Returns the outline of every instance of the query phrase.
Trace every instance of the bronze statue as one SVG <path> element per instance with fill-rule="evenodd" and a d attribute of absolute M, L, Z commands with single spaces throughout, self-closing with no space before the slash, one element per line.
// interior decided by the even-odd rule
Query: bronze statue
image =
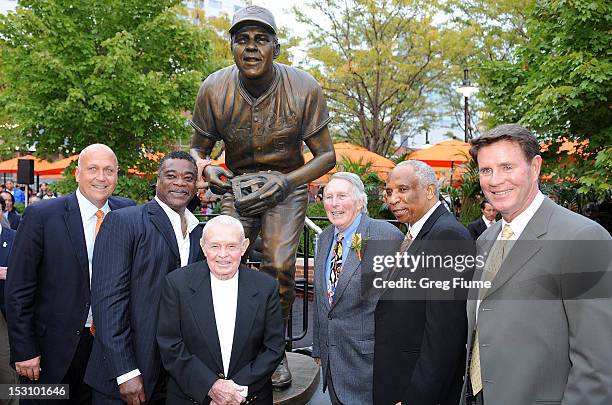
<path fill-rule="evenodd" d="M 307 184 L 331 170 L 335 164 L 335 153 L 327 127 L 330 120 L 321 87 L 310 75 L 301 70 L 274 62 L 280 51 L 274 18 L 270 11 L 258 6 L 248 6 L 235 13 L 230 30 L 231 46 L 235 64 L 211 74 L 201 85 L 197 98 L 191 123 L 194 129 L 191 151 L 213 192 L 222 195 L 222 212 L 236 217 L 242 222 L 247 236 L 252 244 L 261 230 L 263 245 L 262 270 L 279 280 L 282 312 L 286 324 L 295 295 L 295 256 L 304 222 L 308 198 Z M 219 167 L 209 165 L 208 159 L 216 141 L 223 141 L 225 146 L 225 162 L 231 172 Z M 291 382 L 286 356 L 272 378 L 275 388 L 286 388 Z M 303 141 L 315 157 L 305 165 L 303 156 Z"/>

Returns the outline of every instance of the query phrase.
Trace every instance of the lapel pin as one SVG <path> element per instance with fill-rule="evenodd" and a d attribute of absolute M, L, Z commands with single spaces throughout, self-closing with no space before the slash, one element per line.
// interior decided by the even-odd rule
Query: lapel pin
<path fill-rule="evenodd" d="M 7 243 L 5 240 L 2 245 L 3 248 L 6 248 L 7 247 Z"/>

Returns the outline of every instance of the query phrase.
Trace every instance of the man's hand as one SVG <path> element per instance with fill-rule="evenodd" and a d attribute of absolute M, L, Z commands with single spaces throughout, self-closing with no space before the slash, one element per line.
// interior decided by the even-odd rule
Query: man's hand
<path fill-rule="evenodd" d="M 119 390 L 122 401 L 123 401 L 129 405 L 139 405 L 145 403 L 145 394 L 144 390 L 143 379 L 141 375 L 139 375 L 119 385 Z"/>
<path fill-rule="evenodd" d="M 203 171 L 206 166 L 210 164 L 211 160 L 209 159 L 204 159 L 198 158 L 197 160 L 196 158 L 197 173 L 197 177 L 196 188 L 199 189 L 204 189 L 208 187 L 208 183 L 206 182 L 204 177 L 203 175 Z"/>
<path fill-rule="evenodd" d="M 222 405 L 239 405 L 247 399 L 238 392 L 238 385 L 231 380 L 218 379 L 213 385 L 209 391 L 208 395 L 212 400 L 211 404 Z"/>
<path fill-rule="evenodd" d="M 0 266 L 0 280 L 6 280 L 7 272 L 7 267 Z"/>
<path fill-rule="evenodd" d="M 210 190 L 215 194 L 222 195 L 232 190 L 231 184 L 226 180 L 235 177 L 231 171 L 227 170 L 222 167 L 209 165 L 204 170 L 204 176 L 206 180 L 209 184 Z M 222 181 L 221 176 L 225 176 L 227 179 Z"/>
<path fill-rule="evenodd" d="M 265 183 L 254 193 L 248 195 L 235 201 L 235 206 L 241 216 L 253 216 L 261 213 L 275 206 L 286 198 L 291 191 L 290 185 L 285 174 L 275 171 L 255 173 L 259 176 L 265 179 Z"/>
<path fill-rule="evenodd" d="M 314 362 L 319 366 L 321 365 L 321 361 L 320 357 L 313 357 Z"/>
<path fill-rule="evenodd" d="M 24 361 L 19 362 L 15 362 L 15 366 L 17 374 L 21 376 L 27 377 L 29 379 L 36 382 L 39 378 L 41 369 L 40 367 L 41 355 L 34 358 Z"/>

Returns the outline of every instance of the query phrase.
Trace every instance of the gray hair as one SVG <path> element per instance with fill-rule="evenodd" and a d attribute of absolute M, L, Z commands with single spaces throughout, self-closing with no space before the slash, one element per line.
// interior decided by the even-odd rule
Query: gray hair
<path fill-rule="evenodd" d="M 409 166 L 413 168 L 416 176 L 418 179 L 421 186 L 426 187 L 431 184 L 435 186 L 435 193 L 436 197 L 439 197 L 439 184 L 434 171 L 431 166 L 424 162 L 417 160 L 407 160 L 399 163 L 396 167 Z"/>
<path fill-rule="evenodd" d="M 353 190 L 355 198 L 363 203 L 362 211 L 367 213 L 367 207 L 368 199 L 363 182 L 359 176 L 353 173 L 347 172 L 337 172 L 330 177 L 330 181 L 335 179 L 339 179 L 344 180 L 348 182 L 353 186 Z"/>
<path fill-rule="evenodd" d="M 229 227 L 233 227 L 239 229 L 241 237 L 241 243 L 245 238 L 245 234 L 243 226 L 241 222 L 237 219 L 228 215 L 219 215 L 209 220 L 205 225 L 202 232 L 201 240 L 205 241 L 206 234 L 211 227 L 217 224 L 222 225 Z"/>

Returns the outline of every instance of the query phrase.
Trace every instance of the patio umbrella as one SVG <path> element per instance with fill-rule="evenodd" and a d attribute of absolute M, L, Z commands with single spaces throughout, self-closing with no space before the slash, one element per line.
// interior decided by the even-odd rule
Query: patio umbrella
<path fill-rule="evenodd" d="M 394 162 L 382 156 L 370 151 L 363 147 L 346 142 L 334 144 L 337 164 L 342 162 L 343 158 L 349 159 L 353 162 L 359 162 L 361 158 L 362 165 L 371 162 L 370 169 L 376 172 L 381 180 L 386 181 L 389 172 L 396 166 Z M 327 184 L 331 175 L 338 170 L 334 167 L 330 172 L 315 180 L 314 183 L 321 184 Z M 304 158 L 306 162 L 312 160 L 313 156 L 311 152 L 304 153 Z"/>
<path fill-rule="evenodd" d="M 34 174 L 39 176 L 38 170 L 44 165 L 50 163 L 46 161 L 36 158 L 31 155 L 25 155 L 27 156 L 17 157 L 0 163 L 0 173 L 17 173 L 18 160 L 28 159 L 26 160 L 34 160 Z"/>

